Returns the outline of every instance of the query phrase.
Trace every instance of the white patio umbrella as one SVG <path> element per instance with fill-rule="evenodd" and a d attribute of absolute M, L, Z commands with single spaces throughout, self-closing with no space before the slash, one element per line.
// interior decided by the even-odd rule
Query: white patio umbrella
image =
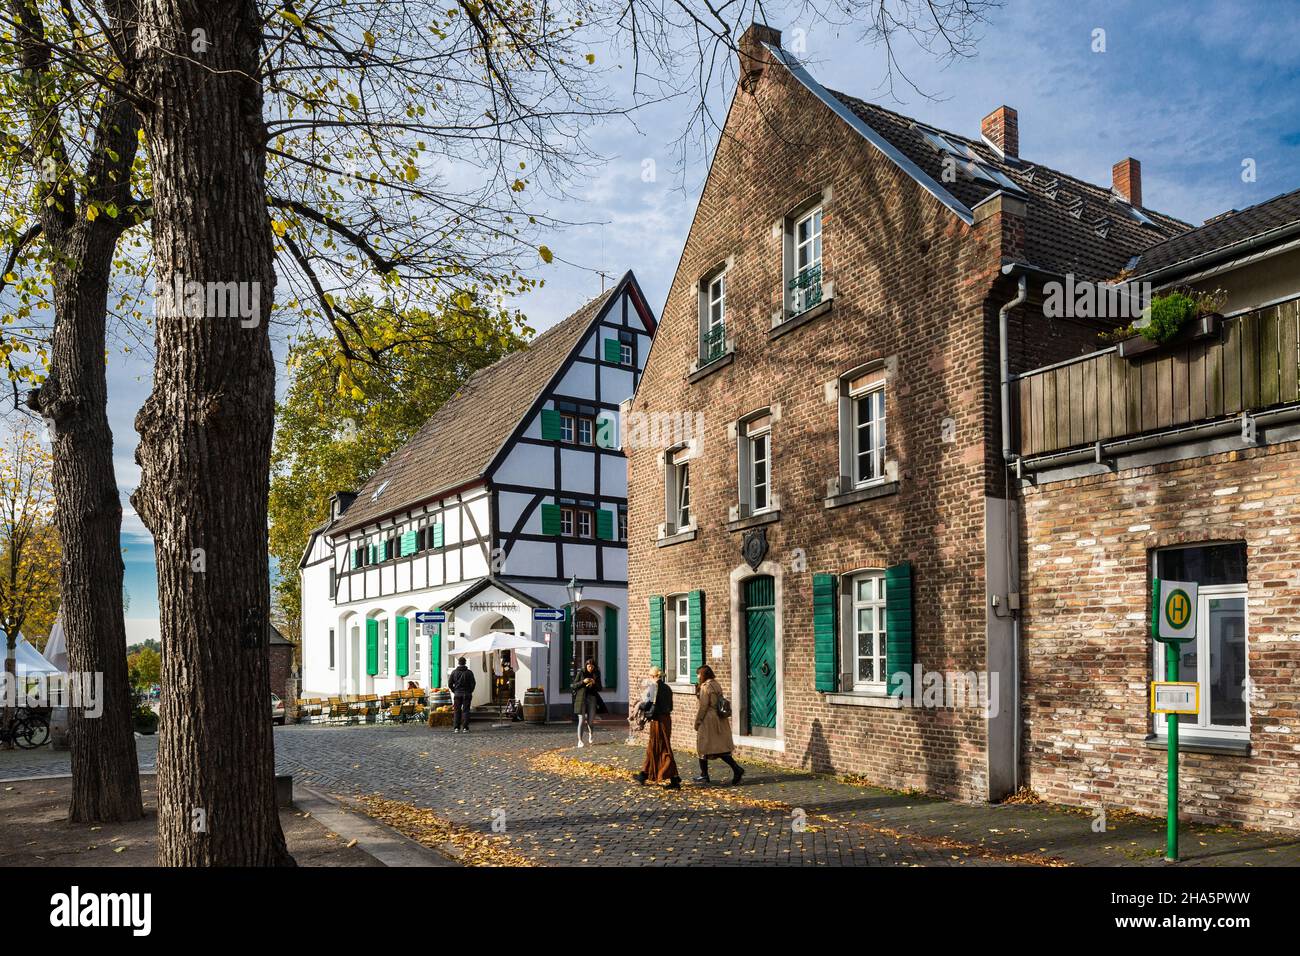
<path fill-rule="evenodd" d="M 453 655 L 460 655 L 470 653 L 545 647 L 545 644 L 523 637 L 503 632 L 491 632 L 476 639 L 469 640 L 462 644 L 457 639 L 455 648 L 448 652 Z"/>
<path fill-rule="evenodd" d="M 44 658 L 60 672 L 67 672 L 68 666 L 67 644 L 60 611 L 51 629 L 44 651 Z"/>

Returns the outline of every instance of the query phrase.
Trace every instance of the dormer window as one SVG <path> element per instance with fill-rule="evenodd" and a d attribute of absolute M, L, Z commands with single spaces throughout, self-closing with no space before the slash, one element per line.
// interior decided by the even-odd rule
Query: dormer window
<path fill-rule="evenodd" d="M 372 494 L 370 499 L 372 502 L 377 500 L 390 483 L 391 479 L 385 479 L 376 489 Z"/>

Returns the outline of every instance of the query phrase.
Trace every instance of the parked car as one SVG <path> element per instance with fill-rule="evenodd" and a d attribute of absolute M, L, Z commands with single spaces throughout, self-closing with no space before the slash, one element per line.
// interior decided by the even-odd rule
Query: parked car
<path fill-rule="evenodd" d="M 286 713 L 284 704 L 277 694 L 271 693 L 271 715 L 274 724 L 283 725 L 286 723 Z"/>

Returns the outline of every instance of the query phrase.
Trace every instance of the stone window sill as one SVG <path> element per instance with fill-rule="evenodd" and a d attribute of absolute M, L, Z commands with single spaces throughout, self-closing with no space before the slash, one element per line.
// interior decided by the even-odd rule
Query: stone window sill
<path fill-rule="evenodd" d="M 749 528 L 779 522 L 781 518 L 781 513 L 779 509 L 769 511 L 728 522 L 726 526 L 729 532 L 735 532 L 745 530 Z"/>
<path fill-rule="evenodd" d="M 687 377 L 688 383 L 694 384 L 731 364 L 735 359 L 735 349 L 728 351 L 719 357 L 689 373 Z"/>
<path fill-rule="evenodd" d="M 815 305 L 796 315 L 788 317 L 769 330 L 769 340 L 773 341 L 796 329 L 813 322 L 832 311 L 834 297 L 827 297 Z"/>
<path fill-rule="evenodd" d="M 737 734 L 732 738 L 735 745 L 781 753 L 785 753 L 785 742 L 779 738 Z"/>
<path fill-rule="evenodd" d="M 1179 752 L 1214 755 L 1251 756 L 1251 745 L 1248 739 L 1231 740 L 1200 738 L 1190 738 L 1180 729 Z M 1167 751 L 1167 740 L 1164 736 L 1150 735 L 1143 740 L 1146 747 L 1153 750 Z"/>
<path fill-rule="evenodd" d="M 697 527 L 693 526 L 678 532 L 659 538 L 656 543 L 658 547 L 668 547 L 677 544 L 695 540 L 698 531 Z"/>
<path fill-rule="evenodd" d="M 833 705 L 839 705 L 891 709 L 901 709 L 903 705 L 903 698 L 895 696 L 888 696 L 856 692 L 825 693 L 826 701 Z"/>
<path fill-rule="evenodd" d="M 832 509 L 896 494 L 899 489 L 899 481 L 886 481 L 856 489 L 833 496 L 824 499 L 824 508 Z"/>

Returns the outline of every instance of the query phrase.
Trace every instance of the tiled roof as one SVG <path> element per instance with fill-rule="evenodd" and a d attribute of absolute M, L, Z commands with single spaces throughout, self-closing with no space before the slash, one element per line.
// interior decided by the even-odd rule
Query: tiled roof
<path fill-rule="evenodd" d="M 955 146 L 964 146 L 973 151 L 984 165 L 1008 178 L 1024 193 L 1028 204 L 1024 260 L 1049 272 L 1072 273 L 1083 279 L 1104 280 L 1116 276 L 1137 253 L 1186 231 L 1189 224 L 1146 208 L 1142 211 L 1152 224 L 1146 225 L 1131 216 L 1126 203 L 1116 198 L 1109 187 L 1098 186 L 1021 158 L 1018 164 L 1004 160 L 980 138 L 975 139 L 931 127 L 885 108 L 830 89 L 829 93 L 968 209 L 974 207 L 1002 187 L 958 173 L 956 182 L 943 182 L 944 156 L 924 138 L 917 124 L 936 132 Z"/>
<path fill-rule="evenodd" d="M 1194 258 L 1219 252 L 1228 257 L 1240 243 L 1284 227 L 1300 223 L 1300 190 L 1295 190 L 1246 209 L 1224 216 L 1144 251 L 1137 264 L 1135 272 L 1143 275 L 1162 270 Z"/>
<path fill-rule="evenodd" d="M 615 292 L 623 286 L 622 281 L 534 339 L 528 346 L 471 375 L 457 393 L 439 408 L 414 437 L 389 457 L 361 488 L 353 505 L 332 525 L 331 534 L 357 528 L 429 500 L 483 476 L 494 457 Z"/>

